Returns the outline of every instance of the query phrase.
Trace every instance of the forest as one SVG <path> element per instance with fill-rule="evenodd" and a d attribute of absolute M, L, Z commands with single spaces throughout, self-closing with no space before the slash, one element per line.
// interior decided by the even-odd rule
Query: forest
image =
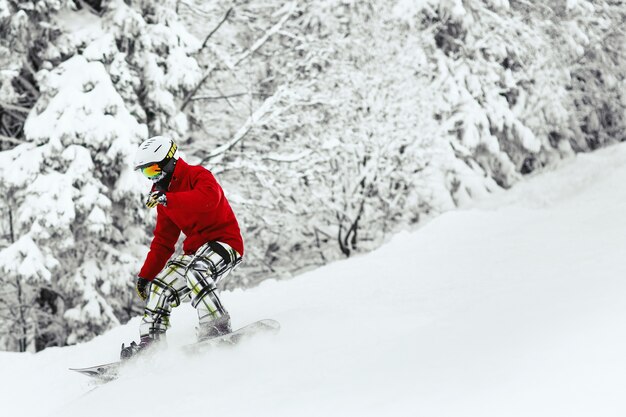
<path fill-rule="evenodd" d="M 138 144 L 154 134 L 174 138 L 185 161 L 205 166 L 215 174 L 239 219 L 246 246 L 245 261 L 223 286 L 227 289 L 252 287 L 267 279 L 285 279 L 336 260 L 370 251 L 401 230 L 414 228 L 442 213 L 514 184 L 567 158 L 625 140 L 626 109 L 626 4 L 619 0 L 292 0 L 236 1 L 163 0 L 0 0 L 0 346 L 0 350 L 34 351 L 86 341 L 142 312 L 132 286 L 153 234 L 154 214 L 143 205 L 150 184 L 131 167 Z"/>

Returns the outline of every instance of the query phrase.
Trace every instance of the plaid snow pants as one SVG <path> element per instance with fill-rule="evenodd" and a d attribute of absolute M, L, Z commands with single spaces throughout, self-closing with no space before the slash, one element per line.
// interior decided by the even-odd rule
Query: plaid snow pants
<path fill-rule="evenodd" d="M 192 255 L 179 255 L 168 262 L 165 267 L 150 284 L 148 298 L 140 328 L 140 334 L 142 338 L 163 339 L 168 328 L 171 310 L 190 297 L 192 304 L 197 310 L 200 324 L 209 323 L 228 314 L 222 305 L 218 296 L 217 284 L 229 274 L 241 261 L 241 256 L 227 244 L 215 242 L 208 242 L 202 246 Z"/>

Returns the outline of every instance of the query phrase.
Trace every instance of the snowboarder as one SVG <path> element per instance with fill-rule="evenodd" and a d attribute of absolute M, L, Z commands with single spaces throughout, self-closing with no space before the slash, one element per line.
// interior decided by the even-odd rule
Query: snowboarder
<path fill-rule="evenodd" d="M 230 317 L 219 299 L 217 285 L 227 274 L 241 262 L 244 250 L 242 238 L 237 220 L 221 188 L 210 171 L 200 166 L 189 165 L 178 155 L 177 146 L 172 139 L 158 135 L 145 141 L 139 146 L 134 163 L 135 170 L 139 170 L 154 183 L 145 204 L 149 208 L 157 208 L 157 216 L 154 237 L 144 263 L 136 279 L 136 292 L 146 304 L 140 327 L 140 341 L 122 349 L 121 355 L 124 360 L 158 341 L 164 340 L 169 323 L 171 309 L 189 297 L 199 317 L 198 341 L 204 340 L 231 332 Z M 181 231 L 185 234 L 182 253 L 170 260 Z"/>

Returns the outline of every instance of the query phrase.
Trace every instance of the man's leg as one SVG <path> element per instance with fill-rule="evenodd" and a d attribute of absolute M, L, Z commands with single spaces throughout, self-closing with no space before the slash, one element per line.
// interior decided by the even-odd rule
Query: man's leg
<path fill-rule="evenodd" d="M 166 266 L 150 284 L 148 298 L 143 317 L 140 326 L 141 344 L 148 344 L 156 340 L 161 340 L 165 338 L 165 334 L 170 325 L 169 319 L 172 308 L 178 306 L 182 300 L 189 294 L 184 275 L 188 264 L 191 259 L 191 256 L 181 255 L 168 262 Z"/>
<path fill-rule="evenodd" d="M 241 258 L 238 253 L 227 245 L 219 243 L 220 246 L 205 244 L 197 251 L 189 267 L 186 277 L 188 286 L 191 290 L 192 304 L 197 310 L 199 319 L 198 339 L 202 340 L 221 335 L 231 331 L 229 314 L 223 306 L 219 298 L 217 284 L 228 275 L 233 268 L 240 262 Z"/>

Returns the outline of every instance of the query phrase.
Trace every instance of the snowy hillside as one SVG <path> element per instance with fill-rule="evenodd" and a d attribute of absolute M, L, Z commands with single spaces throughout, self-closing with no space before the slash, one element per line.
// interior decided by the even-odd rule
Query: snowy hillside
<path fill-rule="evenodd" d="M 543 174 L 471 208 L 444 214 L 413 233 L 402 233 L 371 254 L 337 262 L 288 281 L 268 281 L 251 290 L 224 293 L 223 300 L 232 313 L 235 327 L 262 317 L 280 320 L 283 330 L 276 336 L 258 337 L 231 349 L 221 349 L 201 356 L 183 357 L 173 347 L 192 341 L 195 313 L 187 304 L 174 313 L 169 350 L 148 362 L 129 368 L 120 379 L 95 389 L 87 377 L 67 371 L 67 367 L 89 366 L 115 359 L 121 342 L 136 339 L 137 319 L 81 346 L 48 349 L 36 355 L 0 352 L 0 409 L 3 416 L 276 416 L 533 416 L 626 416 L 625 385 L 626 261 L 626 146 L 620 145 L 565 162 L 557 171 Z"/>
<path fill-rule="evenodd" d="M 131 319 L 142 307 L 129 287 L 144 262 L 156 218 L 144 204 L 151 183 L 130 168 L 139 143 L 150 137 L 163 134 L 177 142 L 183 160 L 209 168 L 223 188 L 246 240 L 246 260 L 225 288 L 252 288 L 267 279 L 288 279 L 337 260 L 373 251 L 396 233 L 512 185 L 564 159 L 626 141 L 626 30 L 626 2 L 613 0 L 559 0 L 531 1 L 489 0 L 282 0 L 246 1 L 162 0 L 0 0 L 0 197 L 0 351 L 33 352 L 85 342 Z"/>

